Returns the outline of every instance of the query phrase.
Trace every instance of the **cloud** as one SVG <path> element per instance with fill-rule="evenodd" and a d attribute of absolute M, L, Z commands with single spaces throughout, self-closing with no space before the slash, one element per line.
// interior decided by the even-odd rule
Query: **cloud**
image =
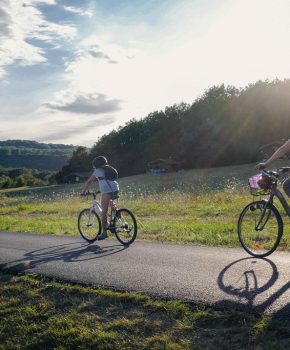
<path fill-rule="evenodd" d="M 107 62 L 113 64 L 117 64 L 118 62 L 118 61 L 111 59 L 110 56 L 99 50 L 97 46 L 91 48 L 87 51 L 88 53 L 88 54 L 95 58 L 99 58 L 107 60 Z"/>
<path fill-rule="evenodd" d="M 67 10 L 65 11 L 69 12 L 83 16 L 86 16 L 90 18 L 93 16 L 93 12 L 92 11 L 88 9 L 86 10 L 79 8 L 71 6 L 63 6 L 64 10 Z"/>
<path fill-rule="evenodd" d="M 52 110 L 56 110 L 63 111 L 80 114 L 103 114 L 110 113 L 118 111 L 122 109 L 120 105 L 122 101 L 117 99 L 109 99 L 103 94 L 93 93 L 85 94 L 81 94 L 74 96 L 69 92 L 64 92 L 60 94 L 61 101 L 57 101 L 52 103 L 44 103 L 42 106 Z"/>
<path fill-rule="evenodd" d="M 105 117 L 97 118 L 92 121 L 88 122 L 77 123 L 74 125 L 70 122 L 65 121 L 57 123 L 57 126 L 53 123 L 49 125 L 46 125 L 46 128 L 51 131 L 44 133 L 46 134 L 37 138 L 38 141 L 51 142 L 56 142 L 65 140 L 69 140 L 73 143 L 73 137 L 77 135 L 77 139 L 79 139 L 81 135 L 86 135 L 89 129 L 92 132 L 96 132 L 100 125 L 104 126 L 109 125 L 114 123 L 116 117 L 110 116 Z M 75 145 L 78 142 L 74 142 Z"/>
<path fill-rule="evenodd" d="M 23 66 L 37 64 L 46 62 L 45 51 L 44 49 L 32 44 L 29 40 L 34 39 L 57 46 L 61 40 L 72 40 L 76 35 L 76 27 L 66 24 L 58 24 L 47 20 L 38 5 L 42 4 L 51 5 L 55 5 L 55 0 L 28 0 L 24 1 L 6 0 L 2 0 L 0 12 L 0 38 L 1 42 L 0 51 L 0 77 L 4 75 L 8 65 L 16 63 Z"/>
<path fill-rule="evenodd" d="M 10 16 L 5 10 L 0 8 L 0 36 L 2 37 L 9 36 L 11 32 L 10 24 L 11 20 Z"/>
<path fill-rule="evenodd" d="M 111 129 L 111 125 L 116 121 L 115 116 L 111 114 L 90 116 L 86 115 L 77 115 L 73 119 L 70 115 L 59 113 L 52 114 L 38 113 L 38 119 L 29 116 L 17 122 L 17 128 L 15 128 L 15 121 L 11 120 L 5 120 L 1 121 L 0 140 L 10 139 L 12 134 L 14 139 L 27 139 L 46 142 L 55 142 L 59 143 L 66 142 L 72 144 L 82 144 L 90 145 L 96 141 L 97 135 L 107 128 Z"/>
<path fill-rule="evenodd" d="M 113 64 L 117 64 L 119 62 L 115 59 L 112 59 L 111 55 L 108 54 L 105 49 L 101 49 L 97 44 L 94 43 L 90 45 L 85 45 L 75 53 L 75 57 L 73 61 L 68 64 L 68 68 L 69 67 L 76 62 L 87 60 L 91 60 L 94 65 L 95 63 L 95 59 L 98 59 L 103 60 L 107 63 Z"/>

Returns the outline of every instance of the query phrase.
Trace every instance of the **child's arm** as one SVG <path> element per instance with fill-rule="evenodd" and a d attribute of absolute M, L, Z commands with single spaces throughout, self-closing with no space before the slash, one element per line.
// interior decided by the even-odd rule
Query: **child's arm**
<path fill-rule="evenodd" d="M 93 173 L 90 178 L 87 180 L 81 193 L 81 195 L 84 195 L 89 189 L 92 183 L 96 178 L 96 177 Z"/>

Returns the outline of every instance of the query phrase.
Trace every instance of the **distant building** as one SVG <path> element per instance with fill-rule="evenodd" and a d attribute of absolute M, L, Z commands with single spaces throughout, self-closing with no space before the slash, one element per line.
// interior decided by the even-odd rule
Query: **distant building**
<path fill-rule="evenodd" d="M 158 174 L 159 173 L 163 173 L 172 172 L 180 170 L 180 162 L 178 162 L 171 158 L 163 159 L 165 158 L 161 158 L 154 160 L 147 163 L 147 168 L 150 173 L 154 173 Z"/>

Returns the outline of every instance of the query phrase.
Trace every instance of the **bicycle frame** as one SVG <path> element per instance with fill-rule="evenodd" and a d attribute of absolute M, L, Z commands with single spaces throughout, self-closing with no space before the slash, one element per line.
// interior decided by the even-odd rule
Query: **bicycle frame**
<path fill-rule="evenodd" d="M 285 211 L 289 218 L 290 218 L 290 207 L 288 204 L 288 203 L 285 198 L 281 192 L 277 187 L 277 183 L 276 182 L 271 191 L 270 196 L 268 199 L 264 200 L 266 202 L 272 204 L 275 196 L 278 198 Z M 270 210 L 266 219 L 263 224 L 263 222 L 268 207 L 269 206 L 265 205 L 261 216 L 255 228 L 258 231 L 262 231 L 264 228 L 270 216 L 271 213 Z"/>
<path fill-rule="evenodd" d="M 273 198 L 276 196 L 279 200 L 285 211 L 289 218 L 290 218 L 290 207 L 288 203 L 283 195 L 279 189 L 275 186 L 272 190 L 270 196 L 268 200 L 271 203 L 273 203 Z"/>
<path fill-rule="evenodd" d="M 111 199 L 109 203 L 110 212 L 108 209 L 108 214 L 107 214 L 109 225 L 108 230 L 112 222 L 113 218 L 117 210 L 117 207 L 114 201 L 114 200 Z M 93 210 L 97 210 L 101 216 L 102 214 L 102 208 L 100 203 L 94 198 L 92 205 L 90 208 L 90 213 L 89 224 L 91 224 L 91 214 Z"/>

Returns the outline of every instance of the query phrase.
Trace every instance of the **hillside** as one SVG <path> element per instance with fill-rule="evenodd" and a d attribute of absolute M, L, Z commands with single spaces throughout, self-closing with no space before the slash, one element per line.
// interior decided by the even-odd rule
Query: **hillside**
<path fill-rule="evenodd" d="M 76 147 L 72 145 L 54 144 L 47 144 L 34 141 L 24 140 L 8 140 L 6 141 L 0 141 L 0 167 L 5 168 L 22 168 L 57 171 L 62 168 L 62 167 L 72 154 Z"/>
<path fill-rule="evenodd" d="M 259 81 L 244 88 L 238 88 L 223 85 L 211 87 L 191 104 L 183 103 L 167 107 L 162 111 L 154 111 L 142 119 L 132 119 L 123 126 L 98 139 L 89 152 L 83 147 L 78 148 L 73 154 L 67 165 L 60 172 L 57 177 L 58 182 L 64 182 L 69 174 L 76 172 L 90 170 L 92 159 L 97 155 L 106 155 L 111 165 L 118 169 L 120 177 L 143 173 L 149 170 L 154 170 L 156 165 L 160 160 L 177 164 L 182 169 L 214 167 L 252 163 L 269 157 L 277 147 L 289 138 L 290 122 L 290 78 L 285 80 Z"/>

